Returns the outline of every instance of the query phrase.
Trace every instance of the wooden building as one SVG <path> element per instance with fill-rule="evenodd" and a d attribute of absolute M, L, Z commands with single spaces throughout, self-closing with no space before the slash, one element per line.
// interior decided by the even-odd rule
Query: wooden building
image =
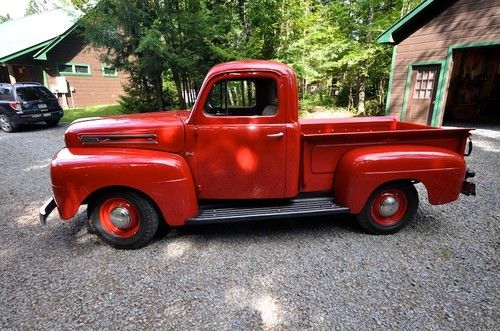
<path fill-rule="evenodd" d="M 500 123 L 500 0 L 426 0 L 386 31 L 376 40 L 381 43 L 394 45 L 390 79 L 388 92 L 386 113 L 397 116 L 401 120 L 440 126 L 444 120 L 463 121 L 483 121 Z"/>
<path fill-rule="evenodd" d="M 6 22 L 0 25 L 0 35 L 4 36 L 0 45 L 0 82 L 39 82 L 48 87 L 59 99 L 60 104 L 66 108 L 117 103 L 123 93 L 123 86 L 127 81 L 126 75 L 103 63 L 99 59 L 100 52 L 88 45 L 82 36 L 81 29 L 78 25 L 78 14 L 59 9 Z"/>

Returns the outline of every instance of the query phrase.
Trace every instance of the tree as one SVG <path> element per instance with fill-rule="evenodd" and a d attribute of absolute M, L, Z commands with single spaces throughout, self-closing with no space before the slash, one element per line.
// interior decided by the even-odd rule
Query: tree
<path fill-rule="evenodd" d="M 38 1 L 34 0 L 30 0 L 27 7 L 25 12 L 25 16 L 36 14 L 41 12 L 40 5 L 39 7 Z"/>
<path fill-rule="evenodd" d="M 11 15 L 7 13 L 4 17 L 4 15 L 0 15 L 0 24 L 1 24 L 5 22 L 10 21 L 12 18 L 9 16 Z"/>
<path fill-rule="evenodd" d="M 355 109 L 360 114 L 370 114 L 379 112 L 384 108 L 385 94 L 391 58 L 391 48 L 375 43 L 377 36 L 415 5 L 420 0 L 193 0 L 102 0 L 97 2 L 86 0 L 70 0 L 74 5 L 87 12 L 81 24 L 90 43 L 104 51 L 102 60 L 130 74 L 129 98 L 141 101 L 133 103 L 135 107 L 144 103 L 144 110 L 162 109 L 173 102 L 183 108 L 193 103 L 205 73 L 213 65 L 219 62 L 240 59 L 275 59 L 289 64 L 296 70 L 300 84 L 301 99 L 324 104 L 335 104 Z"/>

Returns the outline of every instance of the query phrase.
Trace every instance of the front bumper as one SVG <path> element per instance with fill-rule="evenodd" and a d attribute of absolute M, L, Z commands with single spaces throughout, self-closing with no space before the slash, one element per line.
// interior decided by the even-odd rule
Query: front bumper
<path fill-rule="evenodd" d="M 52 211 L 56 208 L 56 204 L 54 198 L 52 197 L 49 199 L 40 207 L 39 214 L 40 223 L 43 225 L 47 224 L 46 223 L 46 220 Z"/>

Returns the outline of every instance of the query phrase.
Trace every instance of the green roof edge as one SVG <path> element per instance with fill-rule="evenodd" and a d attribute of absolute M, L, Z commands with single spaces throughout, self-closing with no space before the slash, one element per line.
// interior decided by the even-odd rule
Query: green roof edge
<path fill-rule="evenodd" d="M 392 35 L 395 31 L 399 30 L 402 27 L 410 20 L 417 15 L 428 6 L 436 0 L 425 0 L 416 7 L 414 9 L 404 16 L 397 22 L 384 32 L 376 39 L 377 43 L 384 44 L 394 44 L 395 42 Z"/>
<path fill-rule="evenodd" d="M 44 47 L 57 38 L 53 38 L 48 40 L 47 40 L 35 45 L 14 53 L 3 57 L 4 58 L 0 58 L 0 62 L 6 62 L 10 60 L 18 57 L 30 52 Z"/>
<path fill-rule="evenodd" d="M 76 28 L 78 24 L 76 23 L 75 23 L 67 30 L 62 34 L 55 38 L 51 40 L 51 42 L 44 47 L 35 54 L 34 54 L 33 58 L 36 60 L 47 60 L 47 53 L 57 45 Z"/>

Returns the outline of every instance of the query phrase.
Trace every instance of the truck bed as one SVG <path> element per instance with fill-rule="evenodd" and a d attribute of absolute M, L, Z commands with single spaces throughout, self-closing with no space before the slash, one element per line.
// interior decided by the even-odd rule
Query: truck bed
<path fill-rule="evenodd" d="M 331 190 L 337 164 L 344 153 L 355 148 L 379 145 L 394 145 L 398 144 L 435 146 L 451 150 L 458 154 L 463 154 L 465 147 L 465 139 L 469 134 L 470 129 L 462 128 L 439 128 L 423 125 L 398 121 L 392 116 L 348 118 L 336 119 L 314 119 L 300 120 L 301 138 L 303 147 L 301 181 L 301 192 Z"/>

